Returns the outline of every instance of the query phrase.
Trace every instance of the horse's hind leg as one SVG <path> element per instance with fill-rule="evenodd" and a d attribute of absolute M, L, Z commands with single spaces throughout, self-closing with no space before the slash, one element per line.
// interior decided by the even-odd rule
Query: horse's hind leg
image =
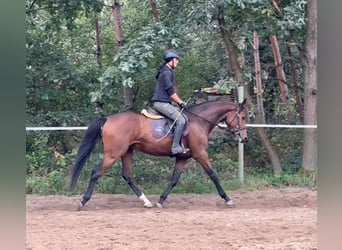
<path fill-rule="evenodd" d="M 133 159 L 133 151 L 134 150 L 130 149 L 121 157 L 122 163 L 122 176 L 123 178 L 139 198 L 141 200 L 144 202 L 144 207 L 148 207 L 149 208 L 153 207 L 152 203 L 148 200 L 144 194 L 138 186 L 132 176 L 133 168 L 132 169 Z"/>
<path fill-rule="evenodd" d="M 117 158 L 110 157 L 105 155 L 103 160 L 102 163 L 94 167 L 94 168 L 92 171 L 91 177 L 86 191 L 81 202 L 80 201 L 80 205 L 79 209 L 80 209 L 89 201 L 91 197 L 97 181 L 109 167 L 113 164 L 116 159 Z"/>

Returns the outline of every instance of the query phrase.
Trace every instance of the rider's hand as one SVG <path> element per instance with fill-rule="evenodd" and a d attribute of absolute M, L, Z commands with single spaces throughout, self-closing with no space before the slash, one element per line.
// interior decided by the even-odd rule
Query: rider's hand
<path fill-rule="evenodd" d="M 182 102 L 178 105 L 183 109 L 187 109 L 186 108 L 187 103 L 186 102 Z"/>

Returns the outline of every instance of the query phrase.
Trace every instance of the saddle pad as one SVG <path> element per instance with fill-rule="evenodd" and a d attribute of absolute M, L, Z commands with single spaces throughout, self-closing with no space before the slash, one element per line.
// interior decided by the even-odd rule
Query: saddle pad
<path fill-rule="evenodd" d="M 157 119 L 159 120 L 153 119 L 149 119 L 152 129 L 152 136 L 156 138 L 159 138 L 165 136 L 168 131 L 170 127 L 169 120 L 168 120 L 164 118 L 162 119 Z M 166 136 L 168 137 L 172 137 L 173 135 L 173 130 Z"/>
<path fill-rule="evenodd" d="M 149 119 L 151 125 L 152 131 L 152 136 L 156 138 L 159 138 L 165 136 L 168 131 L 169 133 L 166 137 L 173 137 L 174 135 L 174 127 L 169 132 L 172 121 L 170 119 L 162 118 L 164 119 L 159 119 L 157 120 L 153 119 Z M 189 124 L 187 124 L 183 132 L 183 136 L 187 135 L 189 132 Z"/>

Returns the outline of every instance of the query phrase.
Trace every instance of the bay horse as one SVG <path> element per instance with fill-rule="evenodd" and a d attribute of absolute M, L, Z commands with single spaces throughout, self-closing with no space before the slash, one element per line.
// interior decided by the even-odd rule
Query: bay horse
<path fill-rule="evenodd" d="M 132 175 L 133 151 L 137 150 L 144 153 L 156 156 L 160 156 L 175 157 L 175 161 L 174 170 L 170 181 L 165 190 L 161 195 L 159 201 L 156 206 L 161 208 L 172 189 L 176 186 L 188 160 L 192 157 L 201 165 L 214 183 L 220 197 L 224 199 L 226 205 L 231 206 L 235 204 L 233 202 L 223 189 L 219 181 L 216 171 L 212 168 L 207 151 L 209 134 L 220 122 L 224 122 L 227 126 L 227 128 L 233 135 L 235 139 L 241 143 L 247 141 L 246 118 L 246 99 L 240 103 L 223 100 L 210 101 L 193 105 L 182 111 L 188 117 L 188 133 L 182 138 L 184 146 L 191 150 L 184 154 L 171 155 L 171 151 L 172 137 L 166 137 L 157 140 L 152 134 L 152 130 L 150 119 L 141 114 L 130 111 L 113 114 L 104 118 L 100 118 L 90 124 L 80 145 L 72 172 L 70 187 L 70 191 L 73 191 L 82 169 L 86 161 L 95 147 L 98 139 L 102 138 L 103 149 L 104 153 L 102 162 L 93 169 L 87 189 L 82 199 L 79 203 L 79 210 L 90 200 L 97 181 L 104 173 L 119 158 L 121 158 L 122 166 L 122 177 L 127 183 L 139 199 L 143 201 L 145 207 L 153 207 L 152 203 L 150 202 L 136 183 Z"/>

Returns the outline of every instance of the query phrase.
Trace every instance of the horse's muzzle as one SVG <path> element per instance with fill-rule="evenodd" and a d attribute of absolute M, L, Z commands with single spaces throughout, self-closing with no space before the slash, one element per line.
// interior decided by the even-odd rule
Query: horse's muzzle
<path fill-rule="evenodd" d="M 240 143 L 244 143 L 248 141 L 248 139 L 246 133 L 241 133 L 241 130 L 237 130 L 234 134 L 234 136 L 235 140 L 239 142 Z"/>
<path fill-rule="evenodd" d="M 248 142 L 248 138 L 246 137 L 242 138 L 241 135 L 238 140 L 240 143 L 247 143 Z"/>

